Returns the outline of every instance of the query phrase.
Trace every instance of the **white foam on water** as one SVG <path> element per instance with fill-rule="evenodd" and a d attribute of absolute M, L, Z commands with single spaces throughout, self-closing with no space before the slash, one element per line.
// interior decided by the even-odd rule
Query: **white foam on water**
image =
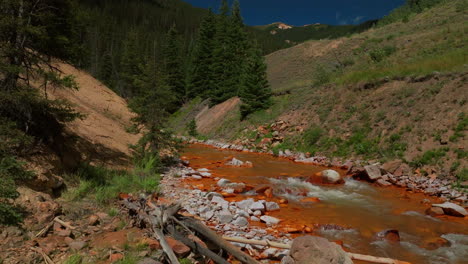
<path fill-rule="evenodd" d="M 414 244 L 409 242 L 401 242 L 400 244 L 406 249 L 419 255 L 426 257 L 428 260 L 428 264 L 450 264 L 465 263 L 468 259 L 468 235 L 456 234 L 446 234 L 441 236 L 442 238 L 446 239 L 451 242 L 450 247 L 440 247 L 434 250 L 429 250 L 421 248 Z"/>
<path fill-rule="evenodd" d="M 323 201 L 327 201 L 336 204 L 353 204 L 358 205 L 362 207 L 370 207 L 375 206 L 375 204 L 370 197 L 360 193 L 359 189 L 367 188 L 353 182 L 348 183 L 348 180 L 344 186 L 330 187 L 320 186 L 309 183 L 296 178 L 278 179 L 272 179 L 271 177 L 270 181 L 274 184 L 282 184 L 287 186 L 304 188 L 304 189 L 308 190 L 308 197 L 316 197 Z"/>

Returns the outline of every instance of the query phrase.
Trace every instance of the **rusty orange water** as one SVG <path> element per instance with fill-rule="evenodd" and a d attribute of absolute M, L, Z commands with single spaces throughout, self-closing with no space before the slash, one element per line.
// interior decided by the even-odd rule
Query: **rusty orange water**
<path fill-rule="evenodd" d="M 286 198 L 290 203 L 281 206 L 281 210 L 269 214 L 282 220 L 279 231 L 286 227 L 301 230 L 306 226 L 313 229 L 313 234 L 325 237 L 333 241 L 342 241 L 346 249 L 352 252 L 399 259 L 413 263 L 468 263 L 468 220 L 464 218 L 449 217 L 437 218 L 426 216 L 424 212 L 431 204 L 440 201 L 422 194 L 410 193 L 398 188 L 380 188 L 367 183 L 348 179 L 344 185 L 333 186 L 313 185 L 302 180 L 327 168 L 305 164 L 301 164 L 267 155 L 216 149 L 200 145 L 190 145 L 185 149 L 183 154 L 193 168 L 208 168 L 214 177 L 225 178 L 235 182 L 243 182 L 254 187 L 267 184 L 273 188 L 274 198 L 254 197 L 256 199 L 263 199 L 277 201 L 281 198 Z M 392 243 L 376 239 L 376 233 L 388 229 L 397 229 L 402 239 L 400 243 Z M 253 168 L 239 168 L 223 166 L 223 160 L 231 156 L 244 161 L 250 161 L 254 164 Z M 214 189 L 216 184 L 215 179 L 204 179 L 199 181 L 193 181 L 193 185 L 206 189 Z M 242 200 L 252 196 L 239 195 L 226 200 Z M 305 196 L 319 198 L 320 202 L 315 202 L 313 198 L 308 202 L 301 202 Z M 442 247 L 438 241 L 446 241 Z M 345 172 L 338 170 L 341 174 Z"/>

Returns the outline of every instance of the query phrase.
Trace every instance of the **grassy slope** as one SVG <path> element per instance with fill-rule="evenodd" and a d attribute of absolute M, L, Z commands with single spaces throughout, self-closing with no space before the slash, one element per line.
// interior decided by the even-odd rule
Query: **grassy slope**
<path fill-rule="evenodd" d="M 309 40 L 333 39 L 364 31 L 370 28 L 376 21 L 368 21 L 358 25 L 327 25 L 323 24 L 309 25 L 298 27 L 293 27 L 289 29 L 278 29 L 278 23 L 274 23 L 269 25 L 249 27 L 249 30 L 257 40 L 261 43 L 266 54 L 268 54 L 277 50 L 287 48 Z"/>
<path fill-rule="evenodd" d="M 274 92 L 282 95 L 274 97 L 274 105 L 267 111 L 256 113 L 244 122 L 232 122 L 239 114 L 231 112 L 222 126 L 228 128 L 221 131 L 211 131 L 208 136 L 233 140 L 247 138 L 256 134 L 243 130 L 247 128 L 253 129 L 262 124 L 268 124 L 276 120 L 284 120 L 290 123 L 293 129 L 286 135 L 286 142 L 276 148 L 294 148 L 306 151 L 317 152 L 332 156 L 358 156 L 385 160 L 401 157 L 429 170 L 433 167 L 442 167 L 445 171 L 460 175 L 465 174 L 467 152 L 462 148 L 467 145 L 466 128 L 468 109 L 468 95 L 466 82 L 467 60 L 467 14 L 461 0 L 455 0 L 435 7 L 411 18 L 407 23 L 399 22 L 341 39 L 333 40 L 310 41 L 288 49 L 278 51 L 267 56 L 269 80 Z M 305 129 L 305 133 L 297 132 L 296 127 Z M 429 76 L 436 71 L 441 74 L 434 77 Z"/>

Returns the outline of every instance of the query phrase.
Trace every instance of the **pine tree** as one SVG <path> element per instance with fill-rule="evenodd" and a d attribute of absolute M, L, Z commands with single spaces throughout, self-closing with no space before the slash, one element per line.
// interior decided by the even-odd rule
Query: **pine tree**
<path fill-rule="evenodd" d="M 246 64 L 247 54 L 249 50 L 249 43 L 248 38 L 243 21 L 241 14 L 240 5 L 238 0 L 235 0 L 232 7 L 231 24 L 230 31 L 229 31 L 231 47 L 229 48 L 233 51 L 232 64 L 233 66 L 231 75 L 233 79 L 232 84 L 233 85 L 232 89 L 235 93 L 235 95 L 239 95 L 242 88 L 242 82 L 245 64 Z"/>
<path fill-rule="evenodd" d="M 266 71 L 266 65 L 260 49 L 255 44 L 250 50 L 246 63 L 244 76 L 243 85 L 240 95 L 242 101 L 241 110 L 241 120 L 245 119 L 250 114 L 259 110 L 266 109 L 270 106 L 271 90 L 268 83 Z"/>
<path fill-rule="evenodd" d="M 204 19 L 201 24 L 192 59 L 192 67 L 190 75 L 188 94 L 189 98 L 193 99 L 199 96 L 205 100 L 209 95 L 208 92 L 211 88 L 214 78 L 212 72 L 215 26 L 215 17 L 210 8 L 207 16 Z"/>
<path fill-rule="evenodd" d="M 180 104 L 184 102 L 186 98 L 185 79 L 184 72 L 182 68 L 181 51 L 181 46 L 178 33 L 174 24 L 169 31 L 167 35 L 167 39 L 165 44 L 163 56 L 164 64 L 164 72 L 166 80 L 166 83 L 177 97 Z"/>
<path fill-rule="evenodd" d="M 119 90 L 120 94 L 126 97 L 130 97 L 134 96 L 138 94 L 138 88 L 133 85 L 135 77 L 139 75 L 141 71 L 140 70 L 141 58 L 138 52 L 138 33 L 134 30 L 130 31 L 125 40 L 123 46 L 123 50 L 121 59 L 120 74 L 120 85 L 116 88 Z"/>
<path fill-rule="evenodd" d="M 214 78 L 211 87 L 210 97 L 212 105 L 220 103 L 236 95 L 235 93 L 233 80 L 232 76 L 234 72 L 233 69 L 233 58 L 234 54 L 229 33 L 230 27 L 231 27 L 229 13 L 229 8 L 227 0 L 223 0 L 220 9 L 220 13 L 217 17 L 214 49 L 213 52 L 213 56 L 212 73 Z"/>
<path fill-rule="evenodd" d="M 160 149 L 166 146 L 170 145 L 170 137 L 164 129 L 165 123 L 170 113 L 176 109 L 176 98 L 171 88 L 164 82 L 165 78 L 161 77 L 154 62 L 150 61 L 144 65 L 140 64 L 139 67 L 141 73 L 134 78 L 133 84 L 139 92 L 138 95 L 132 98 L 129 103 L 130 109 L 138 115 L 132 120 L 138 125 L 144 125 L 144 134 L 137 146 L 135 156 L 139 159 L 143 160 L 149 156 L 156 157 Z"/>

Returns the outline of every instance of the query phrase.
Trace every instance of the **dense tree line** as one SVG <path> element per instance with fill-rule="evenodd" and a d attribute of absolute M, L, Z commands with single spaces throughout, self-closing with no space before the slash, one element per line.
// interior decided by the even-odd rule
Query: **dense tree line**
<path fill-rule="evenodd" d="M 209 98 L 212 105 L 220 103 L 234 96 L 239 96 L 242 100 L 244 105 L 241 109 L 242 118 L 255 111 L 267 108 L 269 105 L 271 92 L 266 77 L 266 67 L 262 55 L 255 41 L 250 38 L 242 19 L 239 2 L 235 1 L 230 10 L 227 1 L 223 0 L 221 5 L 219 14 L 215 15 L 210 11 L 203 21 L 201 25 L 192 58 L 192 66 L 189 76 L 188 98 L 200 97 L 204 99 Z"/>

